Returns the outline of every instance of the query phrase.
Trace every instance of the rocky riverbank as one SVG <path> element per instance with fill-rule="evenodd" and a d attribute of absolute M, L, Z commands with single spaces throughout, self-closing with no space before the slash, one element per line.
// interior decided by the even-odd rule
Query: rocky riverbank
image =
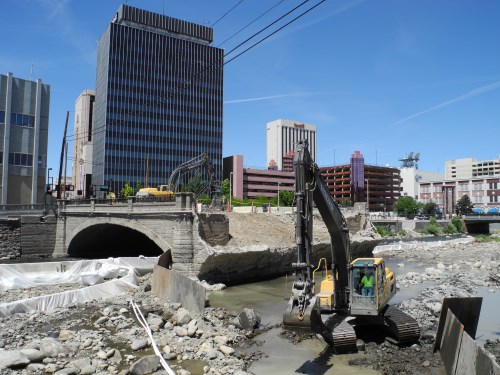
<path fill-rule="evenodd" d="M 207 308 L 203 316 L 192 314 L 178 304 L 162 301 L 150 294 L 151 274 L 140 278 L 139 288 L 132 295 L 121 295 L 105 301 L 96 301 L 68 306 L 50 311 L 19 314 L 0 319 L 0 374 L 13 374 L 52 373 L 60 374 L 166 374 L 166 370 L 156 371 L 161 368 L 159 360 L 153 350 L 153 340 L 162 354 L 177 374 L 190 374 L 184 367 L 195 364 L 203 368 L 202 372 L 208 374 L 225 374 L 246 375 L 245 369 L 250 362 L 258 358 L 258 354 L 246 352 L 239 347 L 246 346 L 253 335 L 252 329 L 243 329 L 249 325 L 258 324 L 257 320 L 252 321 L 251 314 L 243 314 L 244 318 L 233 316 L 223 309 Z M 137 303 L 152 332 L 152 341 L 141 326 L 140 321 L 131 308 L 131 300 Z M 24 290 L 23 296 L 38 295 L 43 288 L 47 294 L 56 289 L 49 286 Z M 9 291 L 0 294 L 1 300 L 8 299 Z"/>

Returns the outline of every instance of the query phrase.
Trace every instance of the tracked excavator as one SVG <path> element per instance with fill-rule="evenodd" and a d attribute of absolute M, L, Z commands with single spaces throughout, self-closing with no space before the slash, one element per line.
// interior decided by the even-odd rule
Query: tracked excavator
<path fill-rule="evenodd" d="M 383 258 L 360 258 L 351 260 L 349 235 L 347 223 L 338 205 L 332 197 L 322 177 L 319 169 L 309 153 L 307 140 L 298 142 L 294 158 L 296 215 L 295 227 L 297 259 L 292 265 L 296 276 L 287 308 L 283 315 L 283 322 L 285 329 L 301 331 L 311 331 L 322 336 L 338 352 L 356 352 L 356 330 L 375 326 L 382 327 L 386 337 L 396 343 L 404 344 L 418 341 L 420 334 L 420 329 L 416 320 L 388 302 L 396 294 L 396 283 L 395 274 L 386 266 Z M 331 239 L 331 259 L 329 265 L 331 271 L 321 283 L 318 292 L 315 287 L 314 273 L 318 270 L 313 263 L 313 207 L 314 203 L 318 210 L 329 232 Z M 373 275 L 372 288 L 364 294 L 359 286 L 364 275 Z M 322 259 L 323 266 L 328 263 L 326 259 Z"/>

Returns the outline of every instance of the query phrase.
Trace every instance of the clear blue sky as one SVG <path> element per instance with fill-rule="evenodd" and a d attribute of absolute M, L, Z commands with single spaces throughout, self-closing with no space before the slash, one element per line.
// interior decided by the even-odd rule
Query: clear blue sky
<path fill-rule="evenodd" d="M 444 160 L 472 157 L 482 160 L 499 158 L 500 151 L 500 0 L 327 0 L 309 13 L 264 42 L 225 66 L 224 87 L 224 139 L 223 156 L 243 154 L 245 166 L 264 168 L 266 164 L 266 123 L 281 118 L 318 125 L 318 165 L 326 166 L 348 162 L 350 155 L 360 149 L 368 164 L 399 166 L 398 160 L 410 152 L 421 152 L 420 169 L 444 172 Z M 122 2 L 117 0 L 3 0 L 1 5 L 2 25 L 0 29 L 0 73 L 28 79 L 33 64 L 33 79 L 40 78 L 51 87 L 51 99 L 48 164 L 57 174 L 66 111 L 70 111 L 69 135 L 73 134 L 74 102 L 84 89 L 95 87 L 96 43 Z M 227 52 L 301 2 L 294 0 L 128 0 L 129 5 L 209 26 L 214 25 L 215 41 L 212 45 L 217 46 L 273 6 L 278 5 L 264 17 L 221 45 Z M 321 0 L 311 0 L 292 15 L 296 15 Z M 291 15 L 270 31 L 292 19 Z M 234 9 L 223 18 L 218 20 L 235 5 Z"/>

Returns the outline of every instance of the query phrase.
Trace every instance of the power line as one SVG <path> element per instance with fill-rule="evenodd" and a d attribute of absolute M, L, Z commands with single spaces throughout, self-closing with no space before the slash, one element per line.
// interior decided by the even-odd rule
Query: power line
<path fill-rule="evenodd" d="M 286 0 L 280 0 L 280 1 L 263 13 L 255 19 L 233 34 L 220 43 L 217 47 L 220 47 L 235 36 L 260 19 L 269 12 L 279 5 L 285 1 Z"/>
<path fill-rule="evenodd" d="M 283 29 L 300 18 L 314 9 L 322 3 L 326 1 L 327 0 L 321 0 L 321 1 L 290 21 L 273 32 L 260 40 L 237 55 L 228 61 L 227 61 L 223 64 L 225 65 L 229 63 L 237 58 L 250 50 L 267 39 Z"/>
<path fill-rule="evenodd" d="M 240 0 L 237 4 L 230 9 L 214 23 L 209 27 L 212 27 L 214 26 L 220 21 L 228 14 L 244 1 L 245 0 Z"/>

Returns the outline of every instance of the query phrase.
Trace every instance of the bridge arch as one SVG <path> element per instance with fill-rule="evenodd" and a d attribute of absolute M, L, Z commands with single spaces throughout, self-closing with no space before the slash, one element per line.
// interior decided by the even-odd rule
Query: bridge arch
<path fill-rule="evenodd" d="M 69 257 L 92 258 L 101 258 L 125 256 L 136 256 L 140 255 L 149 256 L 158 256 L 172 248 L 159 234 L 137 221 L 119 218 L 107 217 L 96 217 L 87 220 L 80 224 L 72 230 L 69 236 L 66 240 L 67 246 L 67 253 Z"/>

